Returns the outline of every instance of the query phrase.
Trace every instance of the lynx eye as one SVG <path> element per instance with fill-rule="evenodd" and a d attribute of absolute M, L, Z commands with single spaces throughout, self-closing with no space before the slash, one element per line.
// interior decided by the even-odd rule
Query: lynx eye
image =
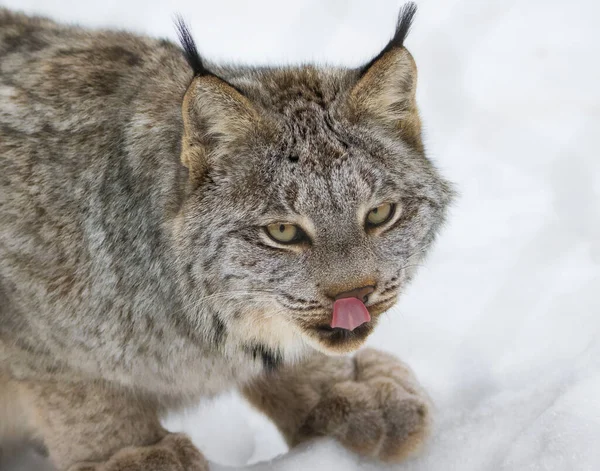
<path fill-rule="evenodd" d="M 393 204 L 388 203 L 384 203 L 370 210 L 367 216 L 366 224 L 370 227 L 375 227 L 380 226 L 385 223 L 389 221 L 394 215 L 396 206 Z"/>
<path fill-rule="evenodd" d="M 274 223 L 266 226 L 266 232 L 274 241 L 284 244 L 291 244 L 301 242 L 305 237 L 304 232 L 297 225 L 286 223 Z"/>

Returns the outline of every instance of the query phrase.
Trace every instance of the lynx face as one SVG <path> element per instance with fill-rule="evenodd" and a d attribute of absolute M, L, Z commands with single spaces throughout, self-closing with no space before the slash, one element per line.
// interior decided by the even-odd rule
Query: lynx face
<path fill-rule="evenodd" d="M 195 52 L 185 29 L 183 40 L 196 75 L 187 92 L 183 108 L 185 127 L 182 160 L 190 171 L 190 190 L 178 235 L 181 257 L 188 260 L 188 284 L 203 292 L 224 329 L 252 337 L 279 351 L 293 349 L 292 344 L 307 344 L 331 354 L 356 350 L 372 331 L 380 315 L 393 305 L 434 238 L 451 198 L 451 190 L 424 155 L 415 100 L 416 70 L 411 56 L 401 43 L 407 30 L 406 13 L 400 19 L 397 35 L 377 58 L 359 70 L 307 67 L 280 69 L 219 69 L 208 73 Z"/>

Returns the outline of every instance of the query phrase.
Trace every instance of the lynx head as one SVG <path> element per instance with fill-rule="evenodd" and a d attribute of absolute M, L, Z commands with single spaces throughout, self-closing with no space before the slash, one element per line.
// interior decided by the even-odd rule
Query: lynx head
<path fill-rule="evenodd" d="M 401 10 L 395 36 L 371 62 L 357 69 L 308 66 L 281 68 L 206 68 L 184 24 L 178 24 L 186 58 L 196 74 L 183 100 L 184 131 L 181 160 L 189 171 L 189 188 L 179 232 L 181 256 L 187 263 L 188 291 L 205 299 L 220 335 L 225 334 L 280 352 L 308 345 L 327 353 L 344 353 L 358 348 L 371 333 L 380 315 L 392 306 L 434 238 L 451 197 L 451 190 L 424 154 L 415 95 L 417 77 L 415 63 L 403 45 L 416 9 L 411 3 Z"/>

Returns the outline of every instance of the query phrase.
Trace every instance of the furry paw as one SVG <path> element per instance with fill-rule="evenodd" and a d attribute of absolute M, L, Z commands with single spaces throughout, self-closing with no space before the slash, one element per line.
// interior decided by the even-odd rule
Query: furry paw
<path fill-rule="evenodd" d="M 354 358 L 354 378 L 333 384 L 328 390 L 323 393 L 318 403 L 311 411 L 298 432 L 296 439 L 298 443 L 316 436 L 333 436 L 352 451 L 388 462 L 397 462 L 418 449 L 428 434 L 430 422 L 429 401 L 410 369 L 401 361 L 390 355 L 371 349 L 367 349 L 358 353 Z"/>
<path fill-rule="evenodd" d="M 122 449 L 105 462 L 101 463 L 80 463 L 69 468 L 69 471 L 209 471 L 208 464 L 202 454 L 192 443 L 187 436 L 180 434 L 168 434 L 159 442 L 154 445 L 142 447 L 131 447 Z"/>

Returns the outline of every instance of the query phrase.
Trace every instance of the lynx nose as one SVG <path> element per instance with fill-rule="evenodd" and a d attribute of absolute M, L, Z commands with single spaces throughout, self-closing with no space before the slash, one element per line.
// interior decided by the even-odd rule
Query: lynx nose
<path fill-rule="evenodd" d="M 357 298 L 365 303 L 368 302 L 369 295 L 373 293 L 375 289 L 374 286 L 366 286 L 358 288 L 352 290 L 339 293 L 332 297 L 336 300 L 346 298 L 353 298 L 351 297 Z"/>

